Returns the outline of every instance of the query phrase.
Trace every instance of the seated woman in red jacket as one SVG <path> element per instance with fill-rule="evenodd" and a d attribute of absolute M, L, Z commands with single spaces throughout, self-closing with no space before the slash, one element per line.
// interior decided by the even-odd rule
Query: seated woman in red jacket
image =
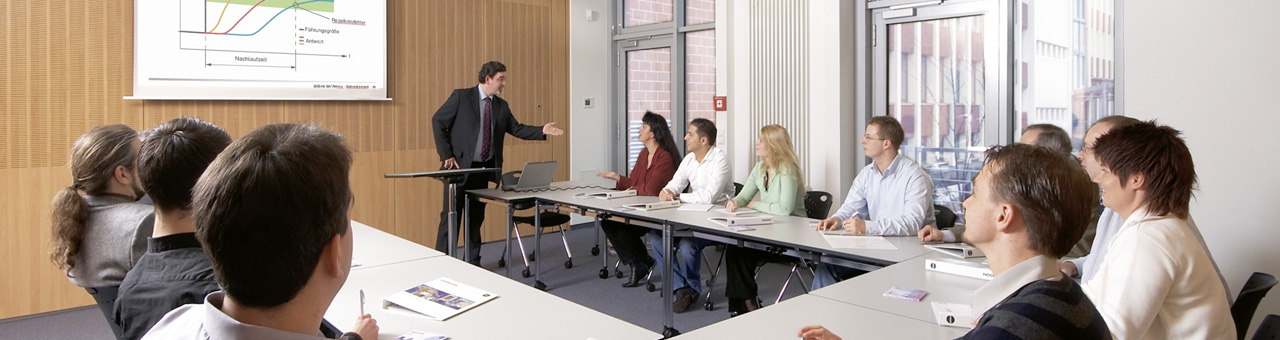
<path fill-rule="evenodd" d="M 641 151 L 629 176 L 623 176 L 613 172 L 604 172 L 597 176 L 617 180 L 616 189 L 621 190 L 635 189 L 638 195 L 647 196 L 656 196 L 673 177 L 680 158 L 676 157 L 679 153 L 666 119 L 652 112 L 646 112 L 642 119 L 643 124 L 639 131 L 639 139 L 646 147 Z M 642 227 L 628 225 L 621 222 L 606 220 L 601 224 L 606 236 L 614 247 L 622 262 L 631 266 L 631 277 L 622 287 L 634 287 L 640 285 L 641 279 L 647 275 L 655 260 L 649 256 L 641 237 L 650 230 Z"/>

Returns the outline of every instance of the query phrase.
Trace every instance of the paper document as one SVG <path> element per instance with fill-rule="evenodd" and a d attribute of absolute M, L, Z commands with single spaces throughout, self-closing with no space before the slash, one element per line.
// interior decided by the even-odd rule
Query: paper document
<path fill-rule="evenodd" d="M 420 331 L 415 330 L 400 336 L 394 340 L 446 340 L 450 339 L 448 336 L 431 333 Z"/>
<path fill-rule="evenodd" d="M 680 211 L 707 211 L 711 209 L 715 205 L 711 204 L 692 204 L 689 203 L 681 205 L 678 209 Z"/>
<path fill-rule="evenodd" d="M 480 305 L 497 297 L 497 295 L 462 284 L 447 278 L 441 278 L 429 283 L 417 285 L 384 298 L 383 305 L 384 310 L 393 304 L 422 314 L 434 319 L 442 321 Z"/>
<path fill-rule="evenodd" d="M 624 190 L 622 191 L 613 191 L 581 194 L 582 197 L 587 198 L 606 199 L 610 199 L 628 197 L 637 196 L 637 190 Z"/>
<path fill-rule="evenodd" d="M 827 235 L 823 234 L 824 239 L 834 248 L 874 249 L 877 250 L 896 250 L 898 248 L 882 236 L 860 236 L 838 235 Z"/>
<path fill-rule="evenodd" d="M 751 208 L 743 207 L 738 207 L 734 212 L 730 212 L 723 208 L 718 208 L 714 210 L 716 212 L 736 216 L 755 213 L 759 212 Z"/>

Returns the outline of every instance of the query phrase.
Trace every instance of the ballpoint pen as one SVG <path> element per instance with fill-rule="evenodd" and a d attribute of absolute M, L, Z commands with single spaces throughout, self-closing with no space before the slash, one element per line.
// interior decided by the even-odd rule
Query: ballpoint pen
<path fill-rule="evenodd" d="M 364 290 L 359 290 L 360 304 L 360 315 L 365 315 L 364 304 L 365 306 L 365 295 L 363 291 Z"/>

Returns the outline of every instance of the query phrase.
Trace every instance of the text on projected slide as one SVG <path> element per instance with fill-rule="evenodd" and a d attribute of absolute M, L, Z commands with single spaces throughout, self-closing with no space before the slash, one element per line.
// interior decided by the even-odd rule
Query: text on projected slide
<path fill-rule="evenodd" d="M 244 98 L 305 99 L 385 99 L 385 1 L 321 0 L 139 0 L 136 11 L 137 21 L 135 96 L 178 97 L 232 99 Z"/>

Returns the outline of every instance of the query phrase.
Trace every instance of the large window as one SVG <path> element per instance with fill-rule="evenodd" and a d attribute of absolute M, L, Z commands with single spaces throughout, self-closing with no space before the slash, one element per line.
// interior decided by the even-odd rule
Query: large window
<path fill-rule="evenodd" d="M 1020 0 L 1017 5 L 1014 34 L 1016 72 L 1014 91 L 1015 134 L 1020 134 L 1024 127 L 1034 124 L 1051 124 L 1061 127 L 1071 135 L 1077 151 L 1088 127 L 1102 117 L 1117 114 L 1115 104 L 1115 46 L 1114 17 L 1115 1 L 1106 0 L 1033 1 Z"/>
<path fill-rule="evenodd" d="M 935 203 L 952 209 L 963 219 L 961 203 L 971 192 L 971 182 L 981 166 L 986 147 L 1016 142 L 1024 126 L 1042 123 L 1058 125 L 1071 133 L 1078 146 L 1087 127 L 1102 117 L 1117 114 L 1115 87 L 1117 61 L 1114 14 L 1117 3 L 1113 0 L 1016 1 L 980 0 L 929 1 L 881 0 L 865 4 L 867 20 L 871 22 L 869 64 L 870 115 L 892 115 L 903 124 L 906 136 L 901 152 L 928 170 L 935 184 Z"/>
<path fill-rule="evenodd" d="M 617 133 L 614 140 L 619 155 L 627 155 L 613 159 L 611 163 L 620 173 L 632 170 L 643 145 L 638 138 L 642 115 L 649 110 L 667 118 L 678 146 L 683 149 L 684 143 L 680 141 L 688 121 L 698 118 L 714 120 L 713 97 L 715 93 L 715 0 L 623 0 L 617 2 L 619 8 L 615 13 L 616 22 L 622 22 L 621 29 L 614 31 L 616 69 L 614 120 Z"/>

